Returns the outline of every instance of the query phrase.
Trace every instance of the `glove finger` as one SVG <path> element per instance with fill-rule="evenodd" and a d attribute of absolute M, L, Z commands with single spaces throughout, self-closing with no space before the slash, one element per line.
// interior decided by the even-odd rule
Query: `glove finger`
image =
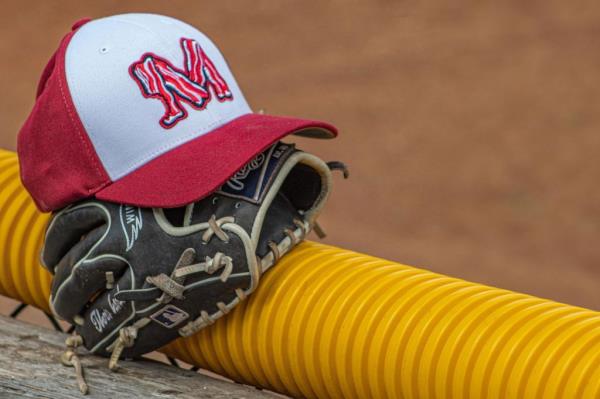
<path fill-rule="evenodd" d="M 114 280 L 118 280 L 128 266 L 127 262 L 121 257 L 110 254 L 102 254 L 90 259 L 81 260 L 80 253 L 87 253 L 87 247 L 94 245 L 96 236 L 103 234 L 102 229 L 96 229 L 83 241 L 75 245 L 59 263 L 56 269 L 56 274 L 53 281 L 52 290 L 51 304 L 56 314 L 68 321 L 72 321 L 74 316 L 83 312 L 89 302 L 100 292 L 107 288 L 107 273 L 111 272 Z"/>
<path fill-rule="evenodd" d="M 106 229 L 108 225 L 108 220 L 109 216 L 102 207 L 93 205 L 93 202 L 81 204 L 73 208 L 69 208 L 55 215 L 46 232 L 45 242 L 41 257 L 42 264 L 53 274 L 57 265 L 77 244 L 93 231 L 102 226 Z"/>
<path fill-rule="evenodd" d="M 102 238 L 105 232 L 104 227 L 98 227 L 87 234 L 84 239 L 77 242 L 71 247 L 66 252 L 53 267 L 54 271 L 52 293 L 55 293 L 55 287 L 59 286 L 70 276 L 75 265 L 83 259 Z"/>

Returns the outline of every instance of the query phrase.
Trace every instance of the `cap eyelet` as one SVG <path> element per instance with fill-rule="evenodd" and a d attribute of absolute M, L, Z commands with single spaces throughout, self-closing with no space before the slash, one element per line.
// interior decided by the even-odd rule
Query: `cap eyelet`
<path fill-rule="evenodd" d="M 104 46 L 100 48 L 99 51 L 100 54 L 105 54 L 109 52 L 110 48 L 108 46 Z"/>
<path fill-rule="evenodd" d="M 240 208 L 241 204 L 241 202 L 236 202 L 234 206 L 236 209 Z"/>

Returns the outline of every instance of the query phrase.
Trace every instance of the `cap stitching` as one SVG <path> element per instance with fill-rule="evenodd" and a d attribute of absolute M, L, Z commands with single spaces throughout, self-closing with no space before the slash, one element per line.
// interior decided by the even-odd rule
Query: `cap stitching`
<path fill-rule="evenodd" d="M 98 175 L 102 176 L 103 174 L 99 168 L 98 162 L 93 155 L 91 151 L 90 145 L 84 138 L 79 125 L 77 124 L 69 107 L 63 88 L 61 76 L 58 77 L 58 81 L 59 87 L 65 108 L 70 119 L 76 130 L 89 158 L 91 159 L 93 166 Z M 63 75 L 63 73 L 66 78 L 66 72 L 64 64 L 65 60 L 63 58 L 58 64 L 61 71 L 61 75 Z M 90 195 L 94 191 L 106 185 L 106 181 L 87 190 Z M 66 42 L 64 51 L 66 56 L 66 48 L 68 44 Z M 71 38 L 74 36 L 72 34 Z"/>

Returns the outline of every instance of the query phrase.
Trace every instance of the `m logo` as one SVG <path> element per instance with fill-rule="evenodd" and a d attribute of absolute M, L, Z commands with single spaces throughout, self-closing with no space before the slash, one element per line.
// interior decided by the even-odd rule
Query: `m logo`
<path fill-rule="evenodd" d="M 129 69 L 130 74 L 136 82 L 145 98 L 157 98 L 164 104 L 165 112 L 159 122 L 162 127 L 168 129 L 187 117 L 187 112 L 181 103 L 186 103 L 196 110 L 203 110 L 211 100 L 211 91 L 220 102 L 230 101 L 234 98 L 227 84 L 214 65 L 196 41 L 192 39 L 182 38 L 180 42 L 184 57 L 184 70 L 177 68 L 167 60 L 152 53 L 146 53 L 141 56 L 140 60 L 133 63 Z"/>

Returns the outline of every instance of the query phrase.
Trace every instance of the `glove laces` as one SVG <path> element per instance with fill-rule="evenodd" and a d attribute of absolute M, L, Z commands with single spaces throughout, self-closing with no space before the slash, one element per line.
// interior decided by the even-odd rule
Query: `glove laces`
<path fill-rule="evenodd" d="M 83 395 L 87 394 L 89 390 L 84 375 L 83 367 L 80 359 L 76 352 L 78 346 L 81 346 L 83 343 L 83 338 L 79 335 L 75 334 L 66 338 L 65 342 L 67 349 L 61 356 L 60 360 L 63 365 L 69 367 L 73 367 L 75 370 L 77 382 L 79 389 Z"/>
<path fill-rule="evenodd" d="M 220 252 L 217 252 L 214 257 L 205 256 L 205 262 L 185 265 L 178 263 L 178 267 L 175 268 L 171 276 L 164 274 L 160 274 L 156 276 L 151 276 L 146 278 L 147 282 L 162 290 L 163 294 L 157 301 L 167 303 L 173 298 L 181 300 L 185 298 L 183 294 L 185 287 L 183 284 L 186 277 L 195 273 L 204 272 L 208 274 L 213 274 L 220 269 L 224 269 L 219 278 L 222 282 L 226 282 L 233 270 L 233 262 L 231 257 L 227 256 Z M 184 251 L 183 257 L 187 253 L 195 254 L 194 248 L 189 248 Z"/>
<path fill-rule="evenodd" d="M 170 277 L 163 273 L 156 276 L 150 276 L 146 278 L 147 282 L 159 289 L 164 293 L 156 300 L 161 303 L 169 303 L 173 298 L 184 299 L 185 279 L 190 275 L 201 272 L 212 274 L 221 269 L 223 269 L 219 279 L 225 283 L 233 270 L 233 259 L 218 251 L 213 257 L 206 256 L 204 262 L 192 263 L 196 253 L 192 247 L 183 251 Z M 139 330 L 149 324 L 152 319 L 145 317 L 132 324 L 119 330 L 119 336 L 107 349 L 111 354 L 108 366 L 110 370 L 115 370 L 118 366 L 118 362 L 124 349 L 133 346 L 138 336 Z M 208 222 L 209 226 L 202 236 L 203 242 L 208 242 L 214 235 L 226 243 L 230 237 L 221 229 L 221 224 L 234 222 L 234 217 L 226 217 L 218 219 L 213 214 Z M 201 318 L 214 322 L 207 312 L 201 311 Z M 236 289 L 236 295 L 241 298 L 245 296 L 243 290 Z M 219 308 L 225 307 L 224 303 L 219 303 Z"/>
<path fill-rule="evenodd" d="M 133 346 L 138 335 L 139 329 L 143 328 L 151 321 L 150 318 L 145 317 L 145 318 L 140 319 L 130 326 L 125 327 L 119 330 L 119 337 L 106 349 L 111 352 L 112 352 L 109 361 L 108 368 L 111 370 L 115 370 L 118 365 L 118 361 L 122 353 L 125 348 Z"/>
<path fill-rule="evenodd" d="M 209 226 L 206 230 L 202 236 L 203 243 L 208 243 L 214 234 L 223 242 L 228 242 L 229 236 L 222 230 L 221 226 L 226 223 L 234 223 L 235 221 L 234 217 L 230 216 L 217 219 L 214 213 L 208 221 Z"/>

